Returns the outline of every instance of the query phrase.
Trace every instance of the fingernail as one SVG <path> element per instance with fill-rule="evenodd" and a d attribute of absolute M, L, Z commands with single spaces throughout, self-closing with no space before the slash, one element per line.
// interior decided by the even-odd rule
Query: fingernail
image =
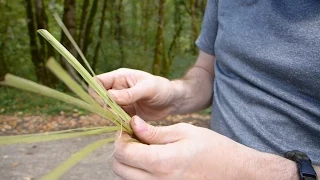
<path fill-rule="evenodd" d="M 145 121 L 140 118 L 136 116 L 133 118 L 133 123 L 135 127 L 135 130 L 140 132 L 145 131 L 147 130 L 147 126 Z"/>

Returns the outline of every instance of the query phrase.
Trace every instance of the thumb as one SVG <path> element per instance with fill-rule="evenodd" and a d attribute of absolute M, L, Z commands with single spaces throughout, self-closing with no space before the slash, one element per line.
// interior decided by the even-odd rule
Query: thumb
<path fill-rule="evenodd" d="M 159 127 L 153 126 L 148 124 L 138 116 L 134 116 L 131 121 L 131 126 L 133 130 L 135 135 L 141 142 L 149 144 L 166 144 L 174 142 L 179 140 L 183 138 L 184 134 L 182 127 L 179 124 L 175 125 Z"/>
<path fill-rule="evenodd" d="M 130 105 L 142 98 L 143 91 L 139 90 L 140 88 L 136 86 L 133 86 L 133 87 L 125 89 L 118 90 L 112 89 L 108 90 L 108 91 L 112 97 L 116 102 L 118 104 L 122 106 Z"/>

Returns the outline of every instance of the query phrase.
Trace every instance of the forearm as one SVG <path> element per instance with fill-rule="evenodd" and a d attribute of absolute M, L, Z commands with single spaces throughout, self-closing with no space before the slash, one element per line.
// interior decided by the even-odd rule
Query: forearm
<path fill-rule="evenodd" d="M 200 110 L 205 108 L 211 105 L 212 101 L 213 90 L 214 70 L 214 65 L 215 57 L 202 51 L 200 51 L 198 58 L 195 64 L 185 75 L 182 79 L 175 80 L 171 81 L 173 89 L 172 96 L 170 104 L 174 105 L 170 114 L 180 114 L 192 112 Z"/>
<path fill-rule="evenodd" d="M 182 79 L 172 81 L 172 85 L 174 86 L 174 90 L 176 95 L 176 98 L 173 104 L 175 107 L 174 113 L 173 111 L 172 114 L 181 114 L 185 113 L 194 112 L 205 108 L 210 106 L 212 102 L 213 88 L 213 77 L 206 71 L 200 67 L 194 65 Z"/>
<path fill-rule="evenodd" d="M 243 156 L 247 159 L 241 162 L 247 162 L 246 165 L 245 170 L 241 172 L 241 177 L 247 177 L 247 179 L 257 180 L 263 179 L 267 179 L 290 180 L 297 180 L 301 179 L 299 178 L 297 166 L 295 162 L 279 156 L 267 153 L 263 153 L 258 151 L 252 150 L 248 150 L 252 152 L 248 152 Z M 314 166 L 315 170 L 318 175 L 320 170 L 319 166 Z"/>

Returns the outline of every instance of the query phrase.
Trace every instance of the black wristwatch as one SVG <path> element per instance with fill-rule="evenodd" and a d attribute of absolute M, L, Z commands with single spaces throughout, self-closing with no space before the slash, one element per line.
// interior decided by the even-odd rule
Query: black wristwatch
<path fill-rule="evenodd" d="M 284 154 L 284 157 L 297 163 L 298 170 L 299 176 L 300 174 L 300 180 L 317 180 L 317 175 L 312 165 L 312 162 L 306 154 L 302 152 L 295 150 L 293 151 L 289 151 Z"/>

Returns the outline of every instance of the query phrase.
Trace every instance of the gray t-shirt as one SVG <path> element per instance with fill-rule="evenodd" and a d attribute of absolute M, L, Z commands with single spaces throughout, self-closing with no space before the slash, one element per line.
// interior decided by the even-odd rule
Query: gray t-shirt
<path fill-rule="evenodd" d="M 216 56 L 215 69 L 214 94 L 211 128 L 215 131 L 245 145 L 261 151 L 280 154 L 290 150 L 299 150 L 307 153 L 314 163 L 320 165 L 320 0 L 208 0 L 207 6 L 201 33 L 196 43 L 202 51 Z"/>

